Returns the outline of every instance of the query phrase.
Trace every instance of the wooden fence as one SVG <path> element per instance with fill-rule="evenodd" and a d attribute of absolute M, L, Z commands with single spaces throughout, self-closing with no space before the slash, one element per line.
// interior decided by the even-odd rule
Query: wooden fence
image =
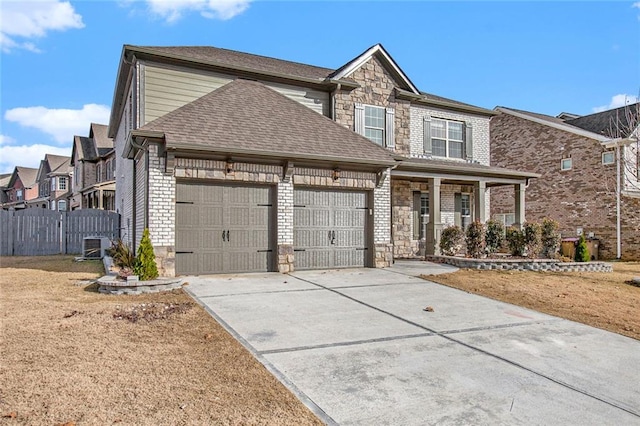
<path fill-rule="evenodd" d="M 94 209 L 85 209 L 67 212 L 61 212 L 44 209 L 26 209 L 14 211 L 0 210 L 0 255 L 4 256 L 17 255 L 29 256 L 40 255 L 67 254 L 82 254 L 83 238 L 90 236 L 102 236 L 114 239 L 120 237 L 120 215 L 114 212 Z"/>

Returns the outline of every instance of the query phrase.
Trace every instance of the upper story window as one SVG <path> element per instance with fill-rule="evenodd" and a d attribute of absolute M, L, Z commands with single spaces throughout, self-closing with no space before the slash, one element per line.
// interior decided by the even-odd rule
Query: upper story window
<path fill-rule="evenodd" d="M 459 121 L 436 118 L 428 116 L 424 116 L 424 131 L 423 135 L 424 149 L 424 154 L 436 157 L 441 157 L 459 159 L 473 160 L 472 135 L 472 127 L 470 123 Z"/>
<path fill-rule="evenodd" d="M 51 191 L 55 191 L 56 189 L 56 179 L 55 177 L 51 177 L 50 180 L 50 187 Z"/>
<path fill-rule="evenodd" d="M 59 177 L 58 180 L 59 180 L 58 185 L 59 190 L 67 190 L 67 178 L 65 177 Z"/>
<path fill-rule="evenodd" d="M 98 163 L 96 167 L 96 182 L 101 182 L 102 180 L 102 163 Z"/>
<path fill-rule="evenodd" d="M 432 119 L 431 124 L 432 152 L 433 156 L 456 158 L 462 159 L 464 155 L 463 123 L 461 122 L 436 119 Z"/>
<path fill-rule="evenodd" d="M 614 152 L 612 151 L 607 151 L 602 153 L 602 164 L 605 165 L 615 164 L 615 159 Z"/>
<path fill-rule="evenodd" d="M 61 200 L 59 201 L 58 202 L 58 211 L 67 211 L 66 200 Z"/>
<path fill-rule="evenodd" d="M 23 200 L 23 191 L 22 189 L 18 189 L 17 191 L 16 189 L 16 199 L 19 201 Z"/>
<path fill-rule="evenodd" d="M 355 114 L 354 125 L 356 133 L 363 135 L 375 143 L 383 147 L 391 148 L 395 148 L 395 135 L 394 124 L 395 110 L 392 108 L 387 108 L 369 105 L 359 104 L 355 104 Z"/>
<path fill-rule="evenodd" d="M 75 167 L 74 176 L 75 185 L 78 186 L 80 183 L 80 163 L 78 162 Z"/>
<path fill-rule="evenodd" d="M 570 158 L 565 158 L 561 160 L 561 169 L 562 171 L 571 170 L 572 168 L 572 159 Z"/>
<path fill-rule="evenodd" d="M 379 145 L 384 146 L 385 120 L 385 109 L 381 107 L 377 107 L 366 105 L 365 108 L 365 136 Z"/>
<path fill-rule="evenodd" d="M 106 161 L 106 180 L 112 180 L 114 177 L 114 171 L 112 165 L 113 161 L 110 159 Z"/>

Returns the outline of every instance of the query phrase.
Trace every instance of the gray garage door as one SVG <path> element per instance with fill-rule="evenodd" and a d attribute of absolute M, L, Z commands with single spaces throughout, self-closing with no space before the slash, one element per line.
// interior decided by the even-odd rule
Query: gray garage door
<path fill-rule="evenodd" d="M 367 219 L 369 212 L 367 201 L 367 193 L 363 191 L 334 191 L 307 189 L 295 189 L 294 194 L 294 243 L 295 265 L 297 270 L 349 267 L 362 267 L 367 265 L 368 252 L 367 235 Z"/>
<path fill-rule="evenodd" d="M 268 271 L 273 270 L 272 222 L 272 188 L 266 186 L 217 185 L 187 182 L 178 182 L 176 190 L 176 263 L 176 275 Z"/>

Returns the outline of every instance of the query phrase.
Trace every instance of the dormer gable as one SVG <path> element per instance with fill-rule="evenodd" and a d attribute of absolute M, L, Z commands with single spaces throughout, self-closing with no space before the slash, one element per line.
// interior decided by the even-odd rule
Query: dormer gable
<path fill-rule="evenodd" d="M 379 60 L 382 65 L 393 77 L 399 88 L 406 90 L 418 95 L 421 93 L 381 44 L 378 43 L 368 49 L 364 52 L 345 64 L 330 75 L 330 79 L 340 80 L 347 79 L 357 70 L 374 57 Z"/>

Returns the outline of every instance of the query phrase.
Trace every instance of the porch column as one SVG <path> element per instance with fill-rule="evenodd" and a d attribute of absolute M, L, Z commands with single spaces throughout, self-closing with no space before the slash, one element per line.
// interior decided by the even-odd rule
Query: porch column
<path fill-rule="evenodd" d="M 98 208 L 100 209 L 104 209 L 103 194 L 103 190 L 100 189 L 98 192 Z"/>
<path fill-rule="evenodd" d="M 515 219 L 514 226 L 521 230 L 525 220 L 525 184 L 514 184 L 515 196 Z"/>
<path fill-rule="evenodd" d="M 486 192 L 486 183 L 483 181 L 477 181 L 474 185 L 474 210 L 473 217 L 474 221 L 478 221 L 482 223 L 486 223 L 486 200 L 485 196 Z"/>
<path fill-rule="evenodd" d="M 426 181 L 428 182 L 429 198 L 429 221 L 426 227 L 426 241 L 425 247 L 427 255 L 439 255 L 440 253 L 439 245 L 442 228 L 441 217 L 440 195 L 441 179 L 439 178 L 430 178 Z"/>

